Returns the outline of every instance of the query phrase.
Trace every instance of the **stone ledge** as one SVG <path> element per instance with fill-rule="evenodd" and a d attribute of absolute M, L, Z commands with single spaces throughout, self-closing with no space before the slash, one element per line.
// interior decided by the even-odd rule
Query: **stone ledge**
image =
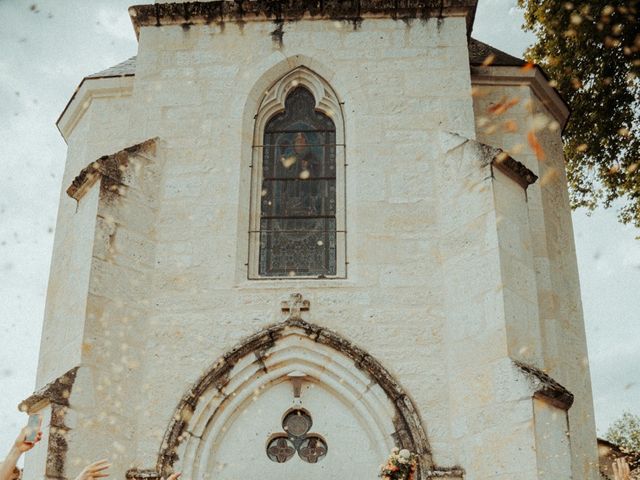
<path fill-rule="evenodd" d="M 522 163 L 514 159 L 503 151 L 500 151 L 491 162 L 492 166 L 499 170 L 517 183 L 526 190 L 528 186 L 536 182 L 538 177 Z"/>
<path fill-rule="evenodd" d="M 65 406 L 69 406 L 69 398 L 76 376 L 79 366 L 73 368 L 35 392 L 30 396 L 19 404 L 18 408 L 20 411 L 29 413 L 44 402 Z"/>
<path fill-rule="evenodd" d="M 423 475 L 427 479 L 454 480 L 462 480 L 465 473 L 463 469 L 459 467 L 451 467 L 453 468 L 442 469 L 426 470 Z M 163 476 L 155 470 L 149 469 L 142 469 L 132 468 L 127 471 L 125 475 L 128 480 L 160 480 Z"/>
<path fill-rule="evenodd" d="M 428 470 L 424 473 L 427 479 L 436 478 L 443 480 L 462 480 L 465 472 L 462 468 L 458 467 L 454 467 L 447 469 Z"/>
<path fill-rule="evenodd" d="M 462 479 L 465 473 L 463 469 L 459 467 L 453 467 L 449 469 L 443 469 L 427 470 L 423 473 L 427 479 L 437 478 L 445 480 L 452 479 Z M 161 474 L 155 470 L 147 469 L 142 469 L 132 468 L 126 472 L 126 478 L 129 480 L 154 480 L 162 478 Z"/>
<path fill-rule="evenodd" d="M 525 375 L 530 381 L 535 391 L 533 396 L 541 398 L 566 411 L 572 406 L 574 399 L 574 395 L 567 389 L 543 371 L 533 366 L 514 360 L 513 362 Z"/>
<path fill-rule="evenodd" d="M 85 195 L 98 179 L 102 179 L 101 188 L 112 193 L 118 189 L 118 186 L 123 184 L 123 175 L 129 163 L 129 156 L 149 152 L 154 153 L 157 139 L 153 138 L 124 149 L 114 154 L 101 157 L 84 168 L 75 178 L 67 189 L 65 193 L 78 202 Z"/>
<path fill-rule="evenodd" d="M 70 430 L 65 421 L 69 405 L 69 400 L 79 367 L 78 365 L 40 389 L 19 404 L 18 409 L 24 412 L 31 413 L 39 410 L 47 405 L 51 405 L 51 417 L 49 427 L 49 435 L 47 447 L 44 479 L 49 480 L 66 480 L 65 473 L 65 466 L 68 449 L 67 432 Z"/>
<path fill-rule="evenodd" d="M 287 21 L 296 21 L 305 18 L 354 22 L 355 27 L 366 18 L 391 18 L 400 20 L 438 18 L 453 16 L 462 17 L 466 19 L 468 37 L 471 32 L 477 4 L 477 0 L 298 0 L 294 1 L 274 0 L 239 0 L 233 1 L 219 0 L 207 2 L 192 2 L 158 3 L 151 5 L 137 5 L 129 8 L 129 12 L 137 37 L 142 26 L 153 26 L 179 25 L 186 29 L 195 24 L 221 23 L 228 21 L 239 23 L 264 20 L 280 23 Z"/>
<path fill-rule="evenodd" d="M 132 468 L 127 471 L 125 475 L 127 479 L 132 480 L 151 480 L 160 479 L 161 475 L 156 470 L 148 469 L 144 469 Z"/>

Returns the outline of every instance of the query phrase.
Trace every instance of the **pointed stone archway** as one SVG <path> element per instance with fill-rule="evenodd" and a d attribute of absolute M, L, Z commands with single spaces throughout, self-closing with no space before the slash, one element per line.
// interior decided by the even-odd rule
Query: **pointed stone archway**
<path fill-rule="evenodd" d="M 247 463 L 259 463 L 261 478 L 281 478 L 274 468 L 296 468 L 307 478 L 346 475 L 350 478 L 375 478 L 378 467 L 393 445 L 418 453 L 420 464 L 419 479 L 438 478 L 459 479 L 464 474 L 460 468 L 442 469 L 434 465 L 426 433 L 412 400 L 387 370 L 365 351 L 328 329 L 305 322 L 299 316 L 299 309 L 291 308 L 292 316 L 286 321 L 263 330 L 247 339 L 215 362 L 182 398 L 165 433 L 155 470 L 130 470 L 126 477 L 138 479 L 165 476 L 174 470 L 181 470 L 185 478 L 228 479 L 246 476 Z M 287 414 L 299 408 L 315 420 L 312 436 L 325 443 L 312 456 L 328 446 L 329 451 L 317 470 L 304 470 L 307 466 L 297 457 L 281 467 L 275 454 L 280 453 L 282 459 L 296 455 L 288 450 L 283 439 L 278 451 L 268 452 L 269 442 L 285 437 L 279 424 Z M 342 465 L 350 462 L 352 458 L 352 470 L 345 471 Z M 351 432 L 345 437 L 335 432 Z"/>

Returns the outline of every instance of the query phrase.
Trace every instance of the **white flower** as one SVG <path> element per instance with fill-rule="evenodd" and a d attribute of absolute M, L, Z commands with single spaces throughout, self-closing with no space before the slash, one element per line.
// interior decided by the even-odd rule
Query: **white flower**
<path fill-rule="evenodd" d="M 400 451 L 398 447 L 394 447 L 393 449 L 392 447 L 391 453 L 394 454 L 398 454 L 399 450 Z"/>
<path fill-rule="evenodd" d="M 408 463 L 408 459 L 404 458 L 405 457 L 400 457 L 399 460 L 398 460 L 400 464 L 404 464 Z"/>
<path fill-rule="evenodd" d="M 410 451 L 406 449 L 403 449 L 399 451 L 399 456 L 404 459 L 406 460 L 410 459 L 411 455 Z"/>

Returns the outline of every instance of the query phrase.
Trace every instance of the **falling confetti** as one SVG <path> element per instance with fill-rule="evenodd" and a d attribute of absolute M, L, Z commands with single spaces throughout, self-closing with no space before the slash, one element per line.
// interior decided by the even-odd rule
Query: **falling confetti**
<path fill-rule="evenodd" d="M 504 97 L 496 103 L 492 104 L 487 108 L 488 112 L 496 116 L 501 115 L 516 105 L 520 102 L 520 98 L 510 98 Z"/>
<path fill-rule="evenodd" d="M 536 156 L 539 161 L 543 161 L 545 158 L 545 154 L 543 149 L 536 135 L 534 130 L 530 130 L 527 135 L 527 138 L 529 145 L 534 152 Z"/>

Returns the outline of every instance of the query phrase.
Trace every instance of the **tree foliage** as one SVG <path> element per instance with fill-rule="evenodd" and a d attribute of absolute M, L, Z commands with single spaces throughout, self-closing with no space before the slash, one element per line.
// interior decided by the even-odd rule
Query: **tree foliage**
<path fill-rule="evenodd" d="M 640 467 L 640 416 L 631 414 L 630 412 L 626 412 L 611 425 L 607 431 L 605 438 L 609 441 L 619 446 L 624 453 L 629 454 L 631 468 L 636 468 Z"/>
<path fill-rule="evenodd" d="M 640 35 L 639 28 L 640 0 L 590 0 L 573 2 L 565 0 L 519 0 L 520 6 L 525 8 L 525 29 L 534 31 L 538 42 L 527 51 L 527 59 L 541 66 L 551 79 L 551 83 L 569 104 L 572 112 L 563 137 L 572 204 L 573 208 L 582 206 L 591 209 L 602 203 L 607 208 L 617 199 L 624 201 L 619 217 L 623 223 L 631 222 L 640 228 Z"/>

